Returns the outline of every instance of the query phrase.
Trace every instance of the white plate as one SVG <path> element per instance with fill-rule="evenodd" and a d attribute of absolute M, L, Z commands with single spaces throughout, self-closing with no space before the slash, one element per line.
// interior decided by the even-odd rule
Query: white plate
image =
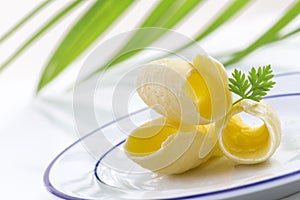
<path fill-rule="evenodd" d="M 181 175 L 159 176 L 140 167 L 128 159 L 122 150 L 122 143 L 126 137 L 119 128 L 119 124 L 126 124 L 129 119 L 141 123 L 149 119 L 149 109 L 143 109 L 105 125 L 69 146 L 52 161 L 46 170 L 44 176 L 44 182 L 48 190 L 55 195 L 64 199 L 171 199 L 277 199 L 300 190 L 300 88 L 295 82 L 300 79 L 300 73 L 290 75 L 276 76 L 277 86 L 269 97 L 264 99 L 275 108 L 280 117 L 282 125 L 282 140 L 279 148 L 270 160 L 262 164 L 247 166 L 242 165 L 236 166 L 225 158 L 214 159 L 195 169 Z M 294 85 L 289 83 L 291 79 L 295 79 Z"/>

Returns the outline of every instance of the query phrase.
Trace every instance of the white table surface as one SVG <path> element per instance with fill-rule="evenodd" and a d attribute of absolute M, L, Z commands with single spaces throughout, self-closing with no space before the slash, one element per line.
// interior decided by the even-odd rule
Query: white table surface
<path fill-rule="evenodd" d="M 76 16 L 71 15 L 48 34 L 42 38 L 0 75 L 0 137 L 0 156 L 1 160 L 0 175 L 1 199 L 58 199 L 46 191 L 42 181 L 43 172 L 51 160 L 68 145 L 78 138 L 76 131 L 72 113 L 71 94 L 63 94 L 59 86 L 54 84 L 43 96 L 34 97 L 34 92 L 40 72 L 51 52 L 55 47 L 58 40 Z M 232 49 L 242 47 L 253 39 L 280 14 L 285 8 L 288 2 L 293 0 L 286 1 L 258 0 L 248 11 L 233 22 L 218 31 L 211 37 L 200 43 L 210 54 L 217 54 L 227 48 Z M 251 66 L 255 66 L 262 63 L 272 63 L 275 73 L 298 70 L 300 45 L 300 36 L 296 36 L 286 41 L 271 45 L 246 58 L 242 63 Z M 70 1 L 57 1 L 38 16 L 40 18 L 31 21 L 6 42 L 0 45 L 0 62 L 3 62 L 5 57 L 9 56 L 17 46 L 31 34 L 35 27 L 40 26 L 47 18 L 52 13 L 60 7 Z M 0 2 L 0 35 L 32 8 L 40 1 L 36 0 L 11 0 Z M 176 28 L 179 32 L 189 35 L 193 34 L 197 27 L 205 26 L 206 20 L 198 21 L 213 9 L 221 5 L 215 1 L 206 4 L 206 10 L 202 12 L 195 12 L 195 16 Z M 135 17 L 148 1 L 141 1 L 130 18 L 133 22 L 115 28 L 104 36 L 108 38 L 119 31 L 129 30 L 135 26 Z M 71 65 L 78 69 L 82 64 L 87 54 Z M 289 200 L 300 199 L 300 192 L 284 199 Z M 112 120 L 110 115 L 102 115 L 102 123 Z M 68 77 L 76 77 L 76 72 L 67 74 Z M 102 108 L 103 113 L 109 113 L 109 109 Z M 93 1 L 86 1 L 86 6 Z M 299 24 L 299 17 L 296 22 Z M 77 13 L 82 10 L 78 9 Z"/>

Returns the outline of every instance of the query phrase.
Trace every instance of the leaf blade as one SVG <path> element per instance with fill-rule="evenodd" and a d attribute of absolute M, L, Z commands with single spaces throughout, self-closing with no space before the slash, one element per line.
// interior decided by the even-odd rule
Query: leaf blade
<path fill-rule="evenodd" d="M 81 17 L 67 34 L 62 41 L 48 62 L 43 72 L 37 87 L 37 92 L 40 90 L 57 76 L 72 62 L 105 31 L 134 1 L 132 0 L 126 0 L 118 1 L 114 0 L 108 1 L 99 1 L 101 0 L 95 2 L 85 14 Z M 105 13 L 111 13 L 108 15 Z M 105 18 L 105 20 L 101 19 Z"/>
<path fill-rule="evenodd" d="M 195 38 L 196 41 L 199 41 L 207 36 L 214 31 L 221 27 L 224 23 L 228 21 L 243 9 L 250 3 L 253 1 L 249 0 L 247 0 L 239 1 L 241 0 L 236 0 L 231 4 L 219 15 L 217 17 L 208 27 Z"/>
<path fill-rule="evenodd" d="M 0 72 L 3 70 L 12 62 L 25 50 L 36 40 L 55 24 L 57 22 L 62 18 L 74 8 L 78 5 L 84 1 L 78 0 L 75 1 L 68 5 L 63 9 L 53 18 L 49 21 L 36 32 L 26 41 L 6 60 L 4 62 L 0 67 Z"/>
<path fill-rule="evenodd" d="M 230 5 L 226 7 L 222 13 L 220 13 L 212 23 L 195 37 L 194 41 L 199 41 L 203 39 L 213 32 L 215 31 L 229 21 L 237 14 L 243 9 L 246 8 L 249 3 L 251 3 L 251 0 L 246 0 L 242 1 L 238 0 L 234 0 Z M 178 52 L 189 47 L 193 44 L 195 44 L 192 42 L 187 44 L 186 44 L 175 51 Z"/>
<path fill-rule="evenodd" d="M 0 44 L 10 37 L 13 34 L 22 26 L 33 17 L 37 14 L 44 8 L 49 4 L 53 2 L 51 1 L 44 1 L 35 8 L 32 10 L 26 15 L 18 22 L 12 27 L 7 31 L 0 37 Z"/>
<path fill-rule="evenodd" d="M 278 40 L 278 36 L 280 31 L 299 15 L 300 6 L 300 2 L 299 0 L 291 6 L 280 19 L 276 22 L 263 34 L 256 40 L 251 44 L 243 50 L 240 51 L 233 54 L 233 57 L 224 63 L 224 65 L 231 65 L 239 61 L 257 49 L 264 45 L 272 42 Z M 296 32 L 291 32 L 291 34 L 294 34 L 299 32 L 300 30 L 295 29 Z"/>
<path fill-rule="evenodd" d="M 148 34 L 143 34 L 146 32 L 138 32 L 132 36 L 130 40 L 117 52 L 113 61 L 109 61 L 105 64 L 100 67 L 95 71 L 85 77 L 82 81 L 86 80 L 91 77 L 95 74 L 103 70 L 104 68 L 107 69 L 135 55 L 143 49 L 139 48 L 139 50 L 132 51 L 129 53 L 125 53 L 130 50 L 134 49 L 138 46 L 147 46 L 155 41 L 165 33 L 167 32 L 167 29 L 171 28 L 177 24 L 185 18 L 192 10 L 196 8 L 196 6 L 202 2 L 202 0 L 177 1 L 170 1 L 162 0 L 156 7 L 143 22 L 138 28 L 157 27 L 165 29 L 155 33 L 152 32 Z"/>

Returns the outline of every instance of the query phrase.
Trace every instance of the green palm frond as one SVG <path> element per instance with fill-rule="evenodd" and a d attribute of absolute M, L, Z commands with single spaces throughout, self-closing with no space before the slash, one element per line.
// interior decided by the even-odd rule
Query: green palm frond
<path fill-rule="evenodd" d="M 227 22 L 231 20 L 235 15 L 239 13 L 244 9 L 245 9 L 247 5 L 254 1 L 248 0 L 239 1 L 241 0 L 236 0 L 234 1 L 224 9 L 224 11 L 219 14 L 205 30 L 201 32 L 196 36 L 195 37 L 195 41 L 199 41 L 203 39 L 209 35 L 213 32 L 220 28 Z M 176 51 L 179 51 L 188 47 L 192 45 L 192 43 L 190 43 L 185 45 Z"/>
<path fill-rule="evenodd" d="M 133 0 L 121 0 L 123 1 L 115 0 L 105 1 L 99 0 L 94 3 L 91 7 L 76 23 L 67 34 L 60 44 L 43 71 L 40 81 L 37 88 L 37 91 L 41 90 L 42 88 L 56 77 L 73 61 L 78 57 L 100 36 L 104 33 L 107 28 L 111 26 L 116 19 L 135 1 Z"/>
<path fill-rule="evenodd" d="M 167 30 L 167 28 L 171 28 L 178 23 L 183 20 L 185 16 L 191 12 L 201 1 L 197 0 L 189 1 L 162 1 L 154 10 L 142 24 L 139 28 L 152 27 L 166 28 L 166 31 L 148 32 L 138 31 L 121 50 L 116 53 L 114 57 L 116 59 L 108 61 L 107 63 L 101 66 L 94 72 L 88 75 L 84 80 L 88 79 L 97 73 L 105 69 L 107 69 L 131 57 L 141 51 L 141 47 L 134 51 L 130 51 L 136 48 L 145 46 L 145 47 L 149 45 L 161 37 Z M 218 15 L 216 19 L 202 32 L 197 36 L 195 38 L 196 41 L 199 41 L 210 34 L 216 30 L 228 21 L 251 2 L 251 0 L 239 1 L 241 0 L 234 0 L 230 5 L 226 7 L 222 13 Z M 174 52 L 178 52 L 192 45 L 194 43 L 189 43 L 178 49 Z"/>
<path fill-rule="evenodd" d="M 137 31 L 123 47 L 116 53 L 114 57 L 116 59 L 108 61 L 105 65 L 99 66 L 97 70 L 88 75 L 84 80 L 88 79 L 97 73 L 105 69 L 107 69 L 133 56 L 144 49 L 138 47 L 146 47 L 164 35 L 167 31 L 169 29 L 173 27 L 183 20 L 198 4 L 202 2 L 202 0 L 177 1 L 161 1 L 142 23 L 139 27 L 140 29 L 150 27 L 156 27 L 163 28 L 156 32 L 150 31 Z M 137 49 L 133 52 L 132 49 Z"/>
<path fill-rule="evenodd" d="M 199 41 L 207 36 L 214 31 L 219 28 L 232 18 L 253 1 L 249 0 L 245 0 L 241 1 L 239 0 L 235 0 L 214 20 L 212 22 L 206 29 L 197 36 L 195 38 L 196 41 Z"/>
<path fill-rule="evenodd" d="M 277 38 L 277 40 L 274 40 L 274 42 L 286 39 L 294 35 L 295 35 L 300 32 L 300 27 L 298 28 L 297 28 L 285 34 L 284 34 Z"/>
<path fill-rule="evenodd" d="M 299 15 L 300 11 L 300 1 L 297 1 L 297 2 L 293 4 L 277 22 L 263 34 L 255 41 L 247 47 L 244 49 L 233 54 L 232 58 L 225 62 L 224 65 L 231 65 L 239 61 L 257 49 L 267 44 L 281 40 L 293 35 L 299 32 L 300 30 L 296 29 L 292 31 L 287 34 L 280 36 L 280 31 L 284 28 L 294 19 Z"/>
<path fill-rule="evenodd" d="M 37 89 L 38 92 L 58 76 L 74 61 L 84 52 L 116 22 L 135 1 L 133 0 L 111 0 L 107 1 L 99 0 L 94 2 L 71 28 L 60 43 L 45 67 L 40 79 Z M 113 57 L 118 59 L 108 61 L 105 65 L 99 66 L 97 70 L 90 74 L 87 78 L 103 70 L 111 67 L 137 54 L 141 49 L 119 56 L 123 53 L 133 49 L 137 46 L 142 46 L 147 47 L 159 39 L 170 29 L 181 23 L 189 15 L 204 1 L 202 0 L 161 0 L 150 13 L 146 15 L 144 19 L 137 28 L 155 27 L 164 29 L 154 34 L 146 31 L 142 32 L 137 31 L 120 49 L 116 49 L 116 53 Z M 232 54 L 230 58 L 223 65 L 230 65 L 241 60 L 262 46 L 288 38 L 300 32 L 300 28 L 298 27 L 283 34 L 282 30 L 300 14 L 300 0 L 296 0 L 285 12 L 281 18 L 277 22 L 246 48 Z M 208 25 L 205 29 L 197 34 L 193 39 L 196 41 L 200 41 L 210 35 L 233 19 L 238 14 L 247 8 L 253 0 L 234 0 L 224 8 Z M 84 0 L 74 0 L 61 10 L 40 28 L 5 61 L 0 67 L 0 71 L 7 67 L 13 61 L 37 39 L 46 33 L 55 24 L 81 4 Z M 53 1 L 49 0 L 43 2 L 34 9 L 18 23 L 3 35 L 0 39 L 0 43 L 4 41 L 29 20 L 44 8 Z M 189 43 L 176 50 L 178 52 L 193 44 Z"/>
<path fill-rule="evenodd" d="M 295 35 L 300 32 L 300 27 L 298 28 L 297 28 L 287 33 L 282 35 L 278 38 L 277 39 L 277 40 L 273 42 L 279 41 L 282 40 L 283 40 L 292 36 Z"/>
<path fill-rule="evenodd" d="M 46 32 L 54 25 L 70 12 L 76 7 L 84 1 L 81 0 L 75 0 L 70 4 L 68 5 L 59 12 L 50 20 L 44 25 L 35 33 L 23 44 L 0 66 L 0 71 L 2 71 L 4 69 L 13 61 L 25 50 L 35 41 Z"/>
<path fill-rule="evenodd" d="M 4 42 L 7 39 L 13 34 L 22 26 L 28 21 L 32 18 L 37 14 L 43 10 L 47 5 L 53 2 L 54 1 L 44 1 L 35 8 L 25 16 L 16 24 L 0 37 L 0 43 Z"/>

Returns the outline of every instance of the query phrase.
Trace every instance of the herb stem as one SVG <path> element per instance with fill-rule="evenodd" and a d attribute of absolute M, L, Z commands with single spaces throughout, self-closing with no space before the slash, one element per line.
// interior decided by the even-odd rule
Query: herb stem
<path fill-rule="evenodd" d="M 232 104 L 232 106 L 233 106 L 241 101 L 245 99 L 246 98 L 241 98 L 239 99 Z"/>

